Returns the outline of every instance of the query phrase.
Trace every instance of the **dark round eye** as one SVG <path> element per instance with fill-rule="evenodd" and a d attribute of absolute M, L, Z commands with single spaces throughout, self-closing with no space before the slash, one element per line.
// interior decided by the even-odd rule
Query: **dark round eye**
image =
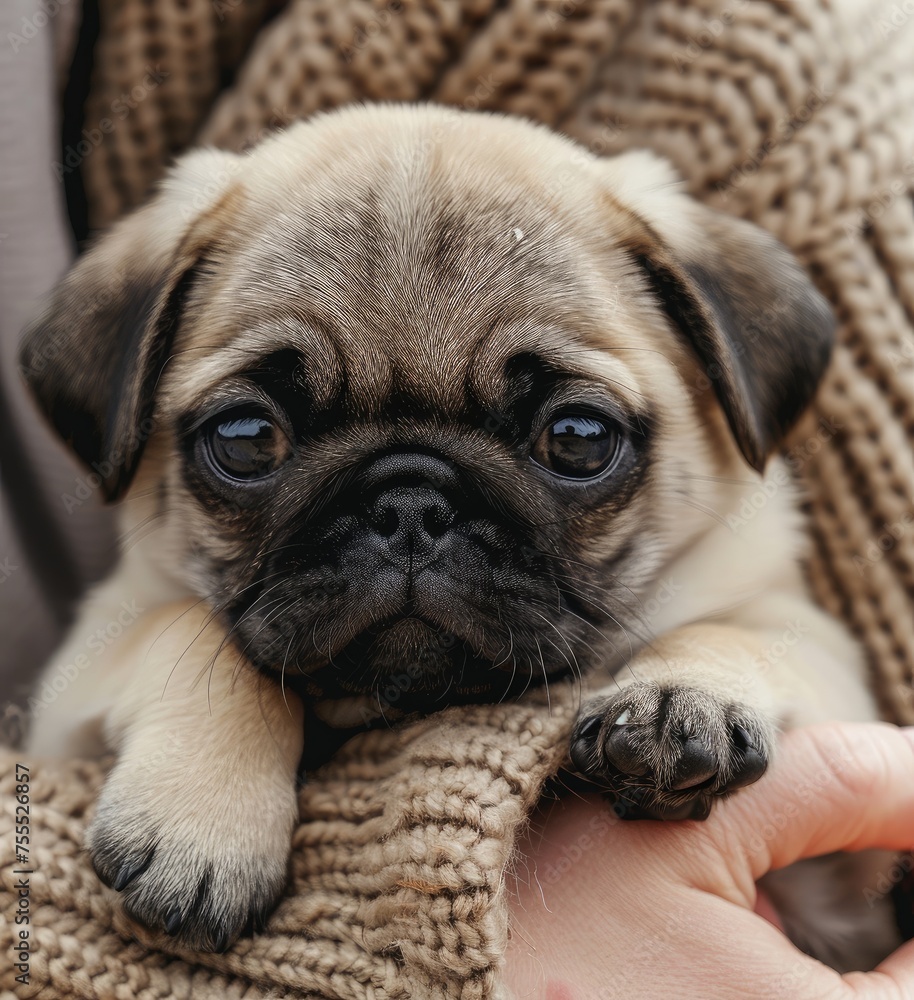
<path fill-rule="evenodd" d="M 288 458 L 291 452 L 291 445 L 286 435 L 274 420 L 256 411 L 235 410 L 229 413 L 220 414 L 209 422 L 206 435 L 208 457 L 212 466 L 224 477 L 235 480 L 248 481 L 264 478 L 280 467 Z"/>
<path fill-rule="evenodd" d="M 619 434 L 613 423 L 595 416 L 573 413 L 553 418 L 540 434 L 532 449 L 532 459 L 555 475 L 565 478 L 584 480 L 596 478 L 610 466 L 618 450 Z"/>

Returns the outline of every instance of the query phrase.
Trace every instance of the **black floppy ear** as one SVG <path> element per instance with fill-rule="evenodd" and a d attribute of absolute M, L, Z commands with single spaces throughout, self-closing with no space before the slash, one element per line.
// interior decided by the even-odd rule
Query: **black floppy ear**
<path fill-rule="evenodd" d="M 643 226 L 630 219 L 622 227 L 620 239 L 648 275 L 662 307 L 693 348 L 719 400 L 736 441 L 748 463 L 759 471 L 810 402 L 830 360 L 836 322 L 829 306 L 789 251 L 768 233 L 747 222 L 717 213 L 688 199 L 672 184 L 668 165 L 643 152 L 617 158 L 622 169 L 639 171 L 643 183 L 623 185 L 626 202 Z"/>
<path fill-rule="evenodd" d="M 116 499 L 128 488 L 151 430 L 156 385 L 170 354 L 184 300 L 194 279 L 195 268 L 213 236 L 215 216 L 228 195 L 239 158 L 206 150 L 185 158 L 164 183 L 155 200 L 120 222 L 82 257 L 53 292 L 43 314 L 26 331 L 20 352 L 21 370 L 35 398 L 55 428 L 82 461 L 97 473 L 108 501 Z"/>

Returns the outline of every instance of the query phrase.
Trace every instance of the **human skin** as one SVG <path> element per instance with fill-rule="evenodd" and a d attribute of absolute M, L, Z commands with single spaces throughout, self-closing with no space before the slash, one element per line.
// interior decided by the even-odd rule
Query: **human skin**
<path fill-rule="evenodd" d="M 601 798 L 571 796 L 545 807 L 529 828 L 508 886 L 512 920 L 505 979 L 517 1000 L 795 1000 L 910 1000 L 914 995 L 914 941 L 902 947 L 872 973 L 839 974 L 798 951 L 762 913 L 771 910 L 757 892 L 756 881 L 767 872 L 806 857 L 875 847 L 901 851 L 914 847 L 914 730 L 879 724 L 833 724 L 794 731 L 783 736 L 778 757 L 762 781 L 719 803 L 705 823 L 617 822 Z M 809 775 L 819 774 L 815 795 L 809 795 Z"/>

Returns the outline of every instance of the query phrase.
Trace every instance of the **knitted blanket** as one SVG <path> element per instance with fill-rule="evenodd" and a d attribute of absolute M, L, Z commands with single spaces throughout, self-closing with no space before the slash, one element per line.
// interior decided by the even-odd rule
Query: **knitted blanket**
<path fill-rule="evenodd" d="M 607 155 L 645 145 L 671 158 L 698 199 L 763 224 L 797 253 L 838 312 L 841 343 L 816 403 L 788 443 L 788 463 L 806 485 L 814 546 L 807 571 L 823 606 L 850 623 L 869 651 L 875 685 L 887 718 L 914 723 L 914 210 L 914 2 L 849 0 L 656 0 L 213 0 L 100 0 L 101 23 L 85 116 L 85 149 L 75 149 L 95 227 L 105 225 L 143 198 L 171 156 L 197 140 L 238 149 L 285 122 L 356 100 L 431 101 L 512 112 L 544 121 Z M 4 754 L 0 853 L 5 872 L 0 902 L 0 985 L 23 997 L 362 998 L 500 998 L 499 967 L 508 932 L 503 876 L 518 830 L 562 757 L 572 714 L 572 693 L 559 689 L 548 706 L 539 692 L 519 704 L 452 709 L 393 731 L 372 732 L 352 741 L 301 788 L 301 822 L 294 839 L 291 885 L 264 934 L 238 942 L 225 956 L 180 954 L 166 939 L 140 944 L 119 935 L 112 907 L 82 852 L 82 837 L 103 772 L 100 763 L 23 761 L 29 768 L 31 852 L 26 866 L 11 856 L 16 757 Z M 7 961 L 15 934 L 16 880 L 29 880 L 30 986 L 17 983 Z M 763 491 L 747 490 L 740 516 L 749 519 L 767 501 Z"/>

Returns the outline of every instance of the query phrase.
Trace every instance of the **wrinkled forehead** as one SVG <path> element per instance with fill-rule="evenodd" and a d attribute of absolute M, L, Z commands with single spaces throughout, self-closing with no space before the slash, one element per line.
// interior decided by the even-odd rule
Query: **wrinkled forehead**
<path fill-rule="evenodd" d="M 433 159 L 420 165 L 388 159 L 359 174 L 344 160 L 263 192 L 251 183 L 232 239 L 211 251 L 205 301 L 192 336 L 202 345 L 214 348 L 193 372 L 196 393 L 203 378 L 211 384 L 278 351 L 292 349 L 303 357 L 302 375 L 316 399 L 345 390 L 366 411 L 382 405 L 392 392 L 420 396 L 444 411 L 461 407 L 468 389 L 494 403 L 504 386 L 499 382 L 513 358 L 523 355 L 593 376 L 605 376 L 622 388 L 633 380 L 604 349 L 613 329 L 632 328 L 625 293 L 630 267 L 621 254 L 609 252 L 609 236 L 591 234 L 545 178 L 518 178 L 481 161 L 478 170 L 440 168 Z"/>

